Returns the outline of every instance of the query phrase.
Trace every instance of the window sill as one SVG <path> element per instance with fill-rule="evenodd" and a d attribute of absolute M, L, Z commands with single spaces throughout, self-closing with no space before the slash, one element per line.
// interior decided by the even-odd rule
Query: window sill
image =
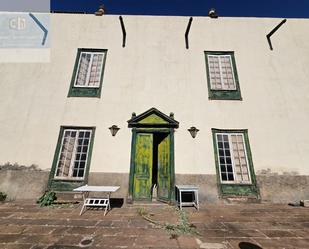
<path fill-rule="evenodd" d="M 55 178 L 52 180 L 56 181 L 69 182 L 83 182 L 84 180 L 84 178 Z"/>
<path fill-rule="evenodd" d="M 242 97 L 241 96 L 240 91 L 236 90 L 210 90 L 209 93 L 209 99 L 212 100 L 235 100 L 242 101 Z"/>
<path fill-rule="evenodd" d="M 71 88 L 68 94 L 68 97 L 92 97 L 100 98 L 101 90 L 100 88 L 88 87 L 74 87 L 72 88 Z"/>
<path fill-rule="evenodd" d="M 253 195 L 258 197 L 259 196 L 259 192 L 257 186 L 254 184 L 238 184 L 240 183 L 234 184 L 228 184 L 222 183 L 220 184 L 221 196 L 251 196 Z"/>
<path fill-rule="evenodd" d="M 226 185 L 252 185 L 252 183 L 250 182 L 226 182 L 222 181 L 221 184 Z"/>

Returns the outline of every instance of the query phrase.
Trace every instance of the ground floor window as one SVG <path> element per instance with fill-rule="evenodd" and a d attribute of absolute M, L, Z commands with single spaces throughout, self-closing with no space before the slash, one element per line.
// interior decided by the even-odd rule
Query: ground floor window
<path fill-rule="evenodd" d="M 91 137 L 92 129 L 74 129 L 64 129 L 62 138 L 61 147 L 57 164 L 57 168 L 55 174 L 55 178 L 73 178 L 82 179 L 84 178 L 85 168 L 87 160 L 87 157 L 89 149 L 89 142 Z"/>
<path fill-rule="evenodd" d="M 64 188 L 66 190 L 72 188 L 80 183 L 84 183 L 87 179 L 89 169 L 93 143 L 95 127 L 61 127 L 57 145 L 53 163 L 50 175 L 50 180 L 49 185 L 56 189 L 60 188 Z"/>
<path fill-rule="evenodd" d="M 223 182 L 250 183 L 250 176 L 249 172 L 247 155 L 245 147 L 244 137 L 242 133 L 216 133 L 216 142 L 218 154 L 217 155 L 219 163 L 219 168 L 221 180 Z"/>
<path fill-rule="evenodd" d="M 215 155 L 215 159 L 218 178 L 220 184 L 221 194 L 226 195 L 244 195 L 253 194 L 258 195 L 258 191 L 255 177 L 251 152 L 249 143 L 248 132 L 247 130 L 230 130 L 212 129 Z"/>

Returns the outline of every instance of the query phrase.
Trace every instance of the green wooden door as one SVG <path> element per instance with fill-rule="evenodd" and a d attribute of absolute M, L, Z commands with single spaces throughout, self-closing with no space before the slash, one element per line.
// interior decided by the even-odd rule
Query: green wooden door
<path fill-rule="evenodd" d="M 168 134 L 158 145 L 158 177 L 157 181 L 158 185 L 157 193 L 158 195 L 158 199 L 164 201 L 169 201 L 170 199 L 171 187 L 171 177 L 170 172 L 171 174 L 170 155 L 170 135 Z"/>
<path fill-rule="evenodd" d="M 134 166 L 135 164 L 134 171 L 134 175 L 133 198 L 136 200 L 144 200 L 146 199 L 151 200 L 152 171 L 153 151 L 153 134 L 145 133 L 137 133 L 136 138 L 135 149 Z"/>

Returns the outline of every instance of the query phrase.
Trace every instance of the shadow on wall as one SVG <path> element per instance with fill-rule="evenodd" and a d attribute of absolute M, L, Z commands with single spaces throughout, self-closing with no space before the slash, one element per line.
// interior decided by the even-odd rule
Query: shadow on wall
<path fill-rule="evenodd" d="M 249 242 L 240 242 L 239 244 L 239 248 L 242 249 L 264 249 L 262 248 L 261 247 L 256 245 Z"/>

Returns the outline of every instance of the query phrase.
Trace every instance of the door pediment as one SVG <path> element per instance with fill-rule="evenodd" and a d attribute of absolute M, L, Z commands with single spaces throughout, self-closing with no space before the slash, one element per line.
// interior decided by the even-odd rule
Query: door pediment
<path fill-rule="evenodd" d="M 135 112 L 132 114 L 132 118 L 126 122 L 128 122 L 128 127 L 157 127 L 174 128 L 178 128 L 179 126 L 179 122 L 177 122 L 174 118 L 172 112 L 169 116 L 161 112 L 155 108 L 152 108 L 147 111 L 141 114 L 136 116 Z"/>

